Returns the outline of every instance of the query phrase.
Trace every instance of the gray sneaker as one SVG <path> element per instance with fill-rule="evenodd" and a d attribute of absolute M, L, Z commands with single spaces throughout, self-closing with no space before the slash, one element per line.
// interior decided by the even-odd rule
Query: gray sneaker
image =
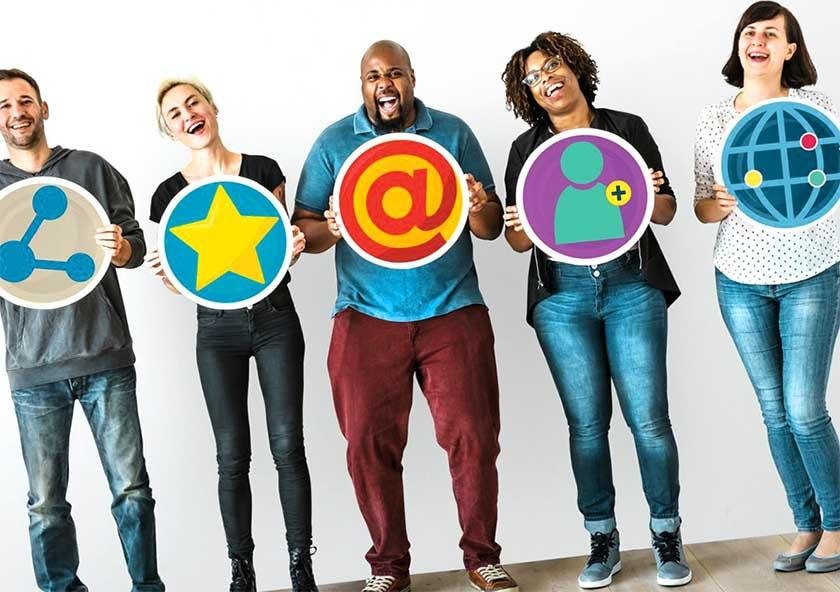
<path fill-rule="evenodd" d="M 681 586 L 690 582 L 692 578 L 692 573 L 685 556 L 679 527 L 675 532 L 666 532 L 656 533 L 651 529 L 652 544 L 657 565 L 657 583 L 662 586 Z"/>
<path fill-rule="evenodd" d="M 612 581 L 612 577 L 621 570 L 621 565 L 619 547 L 619 532 L 614 528 L 611 533 L 607 534 L 597 532 L 590 535 L 591 552 L 586 565 L 579 576 L 577 585 L 584 589 L 593 589 L 608 586 Z"/>
<path fill-rule="evenodd" d="M 804 564 L 806 571 L 812 573 L 825 573 L 840 570 L 840 554 L 827 557 L 820 557 L 815 554 L 811 554 L 806 560 Z"/>

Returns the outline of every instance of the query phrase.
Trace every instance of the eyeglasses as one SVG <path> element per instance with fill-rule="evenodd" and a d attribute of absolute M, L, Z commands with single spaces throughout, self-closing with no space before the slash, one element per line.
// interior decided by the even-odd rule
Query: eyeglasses
<path fill-rule="evenodd" d="M 530 87 L 536 86 L 540 81 L 542 72 L 549 74 L 553 73 L 563 65 L 563 61 L 558 55 L 547 59 L 539 70 L 533 70 L 527 73 L 521 82 Z"/>

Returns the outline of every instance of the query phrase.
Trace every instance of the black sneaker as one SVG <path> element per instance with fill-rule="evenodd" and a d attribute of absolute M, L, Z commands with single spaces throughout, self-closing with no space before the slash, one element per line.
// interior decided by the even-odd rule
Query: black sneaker
<path fill-rule="evenodd" d="M 292 586 L 292 592 L 318 592 L 318 588 L 315 582 L 312 565 L 311 555 L 315 552 L 307 548 L 297 548 L 289 550 L 290 560 L 289 569 Z"/>
<path fill-rule="evenodd" d="M 252 561 L 251 559 L 237 558 L 232 558 L 232 577 L 229 592 L 257 592 L 255 580 L 255 574 Z"/>

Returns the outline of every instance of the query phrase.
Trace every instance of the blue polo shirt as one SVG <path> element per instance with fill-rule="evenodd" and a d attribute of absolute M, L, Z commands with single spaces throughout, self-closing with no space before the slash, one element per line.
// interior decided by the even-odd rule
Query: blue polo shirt
<path fill-rule="evenodd" d="M 479 288 L 473 257 L 471 234 L 466 224 L 461 236 L 443 256 L 421 267 L 404 270 L 389 269 L 369 262 L 354 252 L 343 239 L 336 244 L 335 255 L 338 293 L 333 315 L 349 307 L 368 315 L 388 321 L 407 322 L 439 316 L 473 304 L 484 304 Z M 304 164 L 296 194 L 296 207 L 322 215 L 328 207 L 337 176 L 346 159 L 361 145 L 377 136 L 363 105 L 355 114 L 345 117 L 324 130 L 314 144 Z M 465 173 L 471 173 L 488 191 L 494 188 L 489 167 L 478 142 L 471 130 L 461 119 L 447 113 L 426 107 L 419 99 L 415 99 L 416 122 L 404 131 L 426 137 L 438 143 L 451 153 Z"/>

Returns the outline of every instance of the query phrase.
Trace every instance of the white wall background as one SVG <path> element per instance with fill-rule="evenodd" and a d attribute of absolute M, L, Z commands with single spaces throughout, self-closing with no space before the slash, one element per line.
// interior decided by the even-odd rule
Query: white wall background
<path fill-rule="evenodd" d="M 186 162 L 186 150 L 156 134 L 153 99 L 159 79 L 172 74 L 198 75 L 216 95 L 224 140 L 231 149 L 274 156 L 289 177 L 289 195 L 293 195 L 303 160 L 319 131 L 360 104 L 358 61 L 369 43 L 382 37 L 398 40 L 411 52 L 417 75 L 417 95 L 430 105 L 460 115 L 474 128 L 501 186 L 509 144 L 526 127 L 505 110 L 501 71 L 512 52 L 546 29 L 576 36 L 598 60 L 602 82 L 597 104 L 642 114 L 659 144 L 680 205 L 675 222 L 656 231 L 684 293 L 670 313 L 670 395 L 673 424 L 680 449 L 684 537 L 692 542 L 793 530 L 780 483 L 771 464 L 757 403 L 717 310 L 711 256 L 716 228 L 699 224 L 691 214 L 693 129 L 700 107 L 734 93 L 719 76 L 738 17 L 747 4 L 713 0 L 687 5 L 655 0 L 568 3 L 541 1 L 495 5 L 482 2 L 369 3 L 169 2 L 154 0 L 144 3 L 68 2 L 9 6 L 2 26 L 0 67 L 21 67 L 36 76 L 52 109 L 46 132 L 51 143 L 97 151 L 128 178 L 150 243 L 157 234 L 147 219 L 150 197 L 157 184 Z M 227 590 L 229 569 L 216 497 L 215 450 L 194 364 L 194 306 L 168 293 L 143 269 L 119 272 L 138 356 L 138 389 L 149 469 L 157 501 L 159 565 L 170 590 Z M 527 256 L 514 254 L 502 239 L 476 246 L 477 268 L 496 331 L 502 402 L 499 539 L 507 563 L 585 553 L 589 545 L 576 507 L 563 412 L 532 330 L 524 322 Z M 335 289 L 333 255 L 305 256 L 295 268 L 292 287 L 307 339 L 306 439 L 313 482 L 317 577 L 321 583 L 361 578 L 369 572 L 362 556 L 370 544 L 344 464 L 344 445 L 334 415 L 325 367 Z M 404 468 L 414 572 L 460 568 L 459 532 L 445 457 L 435 444 L 428 409 L 418 392 Z M 82 556 L 81 575 L 93 591 L 129 588 L 109 505 L 107 487 L 82 413 L 73 428 L 70 493 Z M 35 590 L 27 535 L 26 482 L 11 399 L 0 402 L 0 549 L 6 590 Z M 288 586 L 282 519 L 257 387 L 251 397 L 256 563 L 261 590 Z M 625 549 L 648 545 L 647 516 L 632 440 L 619 415 L 611 435 L 619 517 Z M 790 1 L 801 22 L 821 77 L 818 88 L 840 101 L 840 54 L 834 32 L 840 9 L 835 3 Z M 829 390 L 838 390 L 836 371 Z M 0 390 L 9 393 L 4 373 Z M 829 410 L 840 411 L 836 396 Z"/>

